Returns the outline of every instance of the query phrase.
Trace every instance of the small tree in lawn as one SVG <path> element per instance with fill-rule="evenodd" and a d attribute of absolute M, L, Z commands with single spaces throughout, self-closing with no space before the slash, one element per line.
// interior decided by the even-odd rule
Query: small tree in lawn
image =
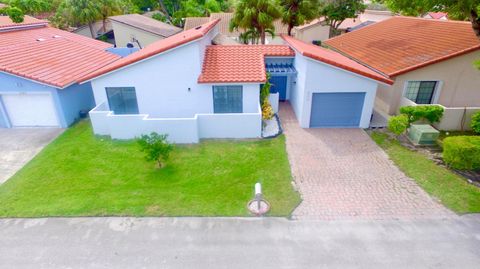
<path fill-rule="evenodd" d="M 161 168 L 163 167 L 163 162 L 167 161 L 171 152 L 173 149 L 173 144 L 168 143 L 167 139 L 168 135 L 164 134 L 160 134 L 153 132 L 149 135 L 142 135 L 138 142 L 140 146 L 142 152 L 145 152 L 146 156 L 145 157 L 147 161 L 155 161 L 158 163 L 158 167 Z"/>

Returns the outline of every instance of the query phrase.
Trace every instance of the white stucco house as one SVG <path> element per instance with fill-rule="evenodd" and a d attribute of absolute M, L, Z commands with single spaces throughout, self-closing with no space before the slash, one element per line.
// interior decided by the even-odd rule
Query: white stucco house
<path fill-rule="evenodd" d="M 82 83 L 91 83 L 96 105 L 90 114 L 94 132 L 100 135 L 107 135 L 117 139 L 129 139 L 152 131 L 169 134 L 169 141 L 180 143 L 194 143 L 203 138 L 255 138 L 261 136 L 262 123 L 259 96 L 261 85 L 266 82 L 268 72 L 271 76 L 273 100 L 290 100 L 302 127 L 332 127 L 367 128 L 371 118 L 377 87 L 381 84 L 393 84 L 390 79 L 363 66 L 338 53 L 285 36 L 283 45 L 212 45 L 212 41 L 218 33 L 217 24 L 219 20 L 214 20 L 159 41 L 91 73 L 82 79 Z"/>

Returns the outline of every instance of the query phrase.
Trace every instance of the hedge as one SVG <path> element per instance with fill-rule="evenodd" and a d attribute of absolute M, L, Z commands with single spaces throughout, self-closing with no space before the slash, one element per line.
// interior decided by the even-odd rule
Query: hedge
<path fill-rule="evenodd" d="M 455 169 L 462 170 L 480 170 L 480 136 L 456 136 L 452 137 L 444 138 L 443 145 L 443 158 L 446 164 Z"/>

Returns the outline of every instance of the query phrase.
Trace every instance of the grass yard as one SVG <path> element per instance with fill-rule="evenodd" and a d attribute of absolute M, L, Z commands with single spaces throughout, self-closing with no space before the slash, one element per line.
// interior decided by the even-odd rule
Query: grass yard
<path fill-rule="evenodd" d="M 397 141 L 389 139 L 386 134 L 377 132 L 372 132 L 371 137 L 378 145 L 382 147 L 397 166 L 408 176 L 415 180 L 426 192 L 440 200 L 446 206 L 459 214 L 468 213 L 480 212 L 480 189 L 467 183 L 464 179 L 445 168 L 439 166 L 421 154 L 410 150 L 404 147 Z"/>
<path fill-rule="evenodd" d="M 272 204 L 271 215 L 287 217 L 300 202 L 299 194 L 291 187 L 291 174 L 286 152 L 284 137 L 266 140 L 224 141 L 206 141 L 193 145 L 177 145 L 171 155 L 166 167 L 162 169 L 155 169 L 155 162 L 146 162 L 135 141 L 119 141 L 93 136 L 89 121 L 82 121 L 66 131 L 9 180 L 0 187 L 0 217 L 80 216 L 247 216 L 246 204 L 253 196 L 254 183 L 258 181 L 262 183 L 265 197 Z"/>

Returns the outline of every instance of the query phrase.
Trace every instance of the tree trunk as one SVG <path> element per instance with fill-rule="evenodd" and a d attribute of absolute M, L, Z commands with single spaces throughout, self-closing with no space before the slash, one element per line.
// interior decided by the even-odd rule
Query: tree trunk
<path fill-rule="evenodd" d="M 91 22 L 88 23 L 88 24 L 91 35 L 92 38 L 95 39 L 96 39 L 96 35 L 95 35 L 93 27 L 93 23 Z"/>
<path fill-rule="evenodd" d="M 163 1 L 164 0 L 159 0 L 159 3 L 160 7 L 162 10 L 164 14 L 172 24 L 172 19 Z"/>
<path fill-rule="evenodd" d="M 262 45 L 264 45 L 266 40 L 266 36 L 265 29 L 263 28 L 261 28 L 260 33 L 260 40 Z"/>
<path fill-rule="evenodd" d="M 106 21 L 107 17 L 105 15 L 102 19 L 102 33 L 105 34 L 106 32 Z"/>
<path fill-rule="evenodd" d="M 473 30 L 477 38 L 480 39 L 480 18 L 476 10 L 472 9 L 470 12 L 470 14 L 469 18 L 472 25 Z"/>
<path fill-rule="evenodd" d="M 292 33 L 293 26 L 290 24 L 289 23 L 287 31 L 289 36 L 292 36 L 291 31 Z"/>

